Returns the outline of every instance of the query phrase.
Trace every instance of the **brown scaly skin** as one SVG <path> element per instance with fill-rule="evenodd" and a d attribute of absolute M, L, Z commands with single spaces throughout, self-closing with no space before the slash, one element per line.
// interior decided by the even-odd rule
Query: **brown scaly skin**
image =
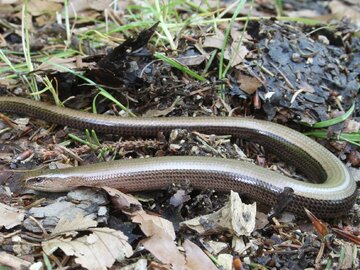
<path fill-rule="evenodd" d="M 356 185 L 346 167 L 332 154 L 318 143 L 295 131 L 283 126 L 269 122 L 245 118 L 225 117 L 209 117 L 143 118 L 127 118 L 94 114 L 58 107 L 44 103 L 17 97 L 0 97 L 0 112 L 23 114 L 51 122 L 80 129 L 92 129 L 104 133 L 116 133 L 124 135 L 155 136 L 159 132 L 167 133 L 174 129 L 178 128 L 216 134 L 227 134 L 253 141 L 258 142 L 283 159 L 292 164 L 304 173 L 312 183 L 301 182 L 245 162 L 214 158 L 186 157 L 170 157 L 115 161 L 67 169 L 41 171 L 25 175 L 23 179 L 25 186 L 35 189 L 52 192 L 68 190 L 78 186 L 108 186 L 130 191 L 158 189 L 173 183 L 181 183 L 185 181 L 190 181 L 194 187 L 199 189 L 210 188 L 227 191 L 232 190 L 246 192 L 251 198 L 273 206 L 276 202 L 278 194 L 287 186 L 294 190 L 293 199 L 286 209 L 302 215 L 304 206 L 320 217 L 332 217 L 344 215 L 353 205 L 355 198 Z"/>

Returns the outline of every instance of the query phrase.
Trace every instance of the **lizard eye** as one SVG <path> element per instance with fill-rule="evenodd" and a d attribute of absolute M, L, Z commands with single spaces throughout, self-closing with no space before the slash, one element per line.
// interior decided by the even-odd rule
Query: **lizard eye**
<path fill-rule="evenodd" d="M 42 183 L 45 179 L 42 177 L 33 177 L 35 178 L 31 178 L 26 181 L 29 185 L 29 183 L 33 184 L 37 184 Z"/>

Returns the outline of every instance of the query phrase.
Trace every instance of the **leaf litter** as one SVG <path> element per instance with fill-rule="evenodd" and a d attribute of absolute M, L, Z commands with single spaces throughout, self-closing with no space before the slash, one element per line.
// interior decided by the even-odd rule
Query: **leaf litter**
<path fill-rule="evenodd" d="M 128 244 L 126 236 L 120 231 L 109 228 L 96 228 L 97 222 L 89 218 L 79 215 L 76 216 L 76 217 L 70 220 L 66 217 L 61 217 L 50 237 L 50 239 L 42 242 L 42 249 L 47 255 L 51 255 L 59 248 L 67 255 L 76 257 L 75 261 L 87 269 L 106 269 L 114 264 L 115 261 L 121 261 L 133 254 L 132 247 Z M 83 232 L 84 230 L 90 234 L 79 237 L 76 237 L 78 233 Z"/>

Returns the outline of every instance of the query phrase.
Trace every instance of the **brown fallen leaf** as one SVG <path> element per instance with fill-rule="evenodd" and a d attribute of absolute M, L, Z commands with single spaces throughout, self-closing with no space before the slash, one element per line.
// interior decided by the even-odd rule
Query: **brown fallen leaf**
<path fill-rule="evenodd" d="M 142 210 L 135 213 L 132 218 L 132 221 L 139 224 L 141 229 L 146 236 L 155 236 L 161 232 L 161 234 L 168 234 L 173 241 L 176 237 L 173 225 L 171 222 L 161 217 L 153 215 L 148 214 L 143 210 Z"/>
<path fill-rule="evenodd" d="M 118 190 L 108 187 L 102 187 L 115 201 L 115 205 L 126 214 L 130 216 L 133 222 L 138 223 L 141 229 L 145 235 L 149 237 L 156 235 L 159 231 L 167 233 L 173 241 L 175 238 L 175 233 L 173 225 L 170 221 L 158 216 L 149 214 L 142 209 L 141 204 L 136 198 L 129 194 L 125 194 Z M 134 207 L 129 208 L 132 204 Z"/>
<path fill-rule="evenodd" d="M 149 264 L 147 269 L 150 270 L 171 270 L 171 266 L 169 265 L 165 265 L 161 263 L 159 263 L 155 261 L 151 261 Z"/>
<path fill-rule="evenodd" d="M 63 58 L 53 57 L 47 61 L 46 61 L 40 64 L 41 65 L 37 67 L 37 70 L 46 70 L 47 72 L 52 71 L 64 72 L 63 66 L 64 67 L 70 69 L 80 69 L 89 67 L 94 66 L 94 63 L 90 63 L 82 62 L 82 59 L 77 57 Z M 54 65 L 51 63 L 59 64 L 60 67 Z"/>
<path fill-rule="evenodd" d="M 185 56 L 177 58 L 175 60 L 184 65 L 189 66 L 196 66 L 201 64 L 206 59 L 206 55 L 193 55 L 189 56 Z"/>
<path fill-rule="evenodd" d="M 12 268 L 13 269 L 29 269 L 29 268 L 31 265 L 31 263 L 27 261 L 13 255 L 9 254 L 5 252 L 0 252 L 0 269 L 7 269 L 9 268 L 3 266 L 8 266 Z"/>
<path fill-rule="evenodd" d="M 101 187 L 111 196 L 113 204 L 115 205 L 117 209 L 128 212 L 138 211 L 136 210 L 142 209 L 141 203 L 135 198 L 131 195 L 130 194 L 126 194 L 116 189 L 108 187 Z"/>
<path fill-rule="evenodd" d="M 268 215 L 261 212 L 257 212 L 256 215 L 256 230 L 258 230 L 263 229 L 268 223 L 269 225 Z"/>
<path fill-rule="evenodd" d="M 0 0 L 0 4 L 2 5 L 9 4 L 14 4 L 22 2 L 19 0 Z"/>
<path fill-rule="evenodd" d="M 351 4 L 347 3 L 347 1 L 336 0 L 332 0 L 328 5 L 331 11 L 331 13 L 335 15 L 338 19 L 342 19 L 345 16 L 351 19 L 353 23 L 357 24 L 358 27 L 360 24 L 360 6 L 359 2 Z"/>
<path fill-rule="evenodd" d="M 225 59 L 230 61 L 231 67 L 237 66 L 238 64 L 242 63 L 249 51 L 245 46 L 241 45 L 240 45 L 239 49 L 236 42 L 235 42 L 230 46 L 232 47 L 228 46 L 224 53 L 224 57 Z"/>
<path fill-rule="evenodd" d="M 353 119 L 347 119 L 344 123 L 344 127 L 343 132 L 351 133 L 355 133 L 359 131 L 360 129 L 360 122 Z"/>
<path fill-rule="evenodd" d="M 179 102 L 180 98 L 178 97 L 177 97 L 171 106 L 167 108 L 160 110 L 157 109 L 149 110 L 144 114 L 143 113 L 143 117 L 154 117 L 165 116 L 171 112 L 176 108 L 176 104 Z"/>
<path fill-rule="evenodd" d="M 258 88 L 262 86 L 262 84 L 257 78 L 249 76 L 242 74 L 239 72 L 237 72 L 236 75 L 236 79 L 240 87 L 240 89 L 247 93 L 247 94 L 252 95 Z"/>
<path fill-rule="evenodd" d="M 221 242 L 212 240 L 199 239 L 200 242 L 204 247 L 209 252 L 214 255 L 218 255 L 219 253 L 228 248 L 229 248 L 229 244 L 225 242 Z"/>
<path fill-rule="evenodd" d="M 249 52 L 247 48 L 241 44 L 238 48 L 238 42 L 234 41 L 231 45 L 227 44 L 224 54 L 224 58 L 229 61 L 231 61 L 231 67 L 233 67 L 241 63 L 245 57 Z M 206 37 L 203 43 L 203 47 L 217 48 L 217 49 L 221 50 L 223 46 L 225 36 L 220 30 L 216 31 L 216 35 Z"/>
<path fill-rule="evenodd" d="M 296 17 L 301 18 L 314 18 L 318 19 L 321 15 L 318 10 L 304 9 L 300 9 L 302 10 L 290 11 L 286 11 L 287 16 L 294 18 Z"/>
<path fill-rule="evenodd" d="M 84 268 L 92 270 L 106 269 L 112 266 L 116 260 L 120 261 L 133 254 L 132 248 L 127 241 L 128 238 L 120 231 L 109 228 L 97 228 L 91 226 L 96 226 L 97 223 L 88 217 L 77 215 L 74 219 L 70 220 L 66 217 L 60 218 L 60 220 L 49 239 L 42 242 L 43 251 L 49 256 L 59 248 L 67 255 L 76 257 L 75 262 L 80 264 Z M 85 231 L 89 231 L 88 235 L 77 237 L 78 231 Z"/>
<path fill-rule="evenodd" d="M 67 256 L 76 256 L 75 262 L 80 264 L 87 269 L 92 270 L 92 269 L 96 270 L 105 269 L 112 266 L 115 260 L 120 261 L 132 255 L 133 253 L 131 246 L 127 242 L 127 237 L 122 232 L 107 228 L 90 228 L 91 234 L 78 238 L 72 239 L 59 237 L 43 242 L 42 245 L 44 251 L 47 255 L 51 255 L 56 249 L 60 248 Z"/>
<path fill-rule="evenodd" d="M 171 269 L 185 269 L 185 257 L 178 249 L 174 240 L 176 236 L 173 225 L 170 221 L 158 216 L 146 213 L 142 208 L 140 203 L 132 195 L 125 194 L 118 190 L 107 187 L 104 188 L 111 197 L 118 201 L 116 204 L 123 212 L 129 216 L 133 222 L 139 224 L 142 231 L 148 238 L 141 241 L 142 245 L 154 256 L 163 263 L 171 267 Z M 129 205 L 136 205 L 137 209 L 132 208 L 129 212 Z"/>
<path fill-rule="evenodd" d="M 148 263 L 147 259 L 143 258 L 142 258 L 140 259 L 139 259 L 134 263 L 129 264 L 120 268 L 118 268 L 116 269 L 123 270 L 143 270 L 152 269 L 149 267 L 148 269 Z"/>
<path fill-rule="evenodd" d="M 196 231 L 200 234 L 207 234 L 213 232 L 220 233 L 218 232 L 228 231 L 232 233 L 237 236 L 246 235 L 250 235 L 253 231 L 255 227 L 256 203 L 249 205 L 242 203 L 238 193 L 231 191 L 229 200 L 224 207 L 214 213 L 202 216 L 180 223 L 180 226 L 185 226 L 191 229 Z"/>
<path fill-rule="evenodd" d="M 308 209 L 304 208 L 307 215 L 311 221 L 314 227 L 321 237 L 323 237 L 329 233 L 328 226 L 319 219 L 311 212 Z"/>
<path fill-rule="evenodd" d="M 54 229 L 51 234 L 51 236 L 55 236 L 58 235 L 63 234 L 66 236 L 72 235 L 75 236 L 79 230 L 80 231 L 85 230 L 91 227 L 95 227 L 97 226 L 97 222 L 89 217 L 85 217 L 80 214 L 76 214 L 75 218 L 71 219 L 67 216 L 62 216 Z"/>
<path fill-rule="evenodd" d="M 178 190 L 170 199 L 170 204 L 175 207 L 177 207 L 181 205 L 187 201 L 190 200 L 190 195 L 186 194 L 185 190 Z"/>
<path fill-rule="evenodd" d="M 204 269 L 211 270 L 216 270 L 218 269 L 205 253 L 196 245 L 189 240 L 185 240 L 182 246 L 184 246 L 183 247 L 185 251 L 186 263 L 186 268 L 190 270 Z"/>
<path fill-rule="evenodd" d="M 105 9 L 110 7 L 110 4 L 114 1 L 110 0 L 97 1 L 95 0 L 69 0 L 69 6 L 72 6 L 69 10 L 70 16 L 74 16 L 76 14 L 80 14 L 78 13 L 84 14 L 84 11 L 92 10 L 99 11 L 104 11 Z"/>
<path fill-rule="evenodd" d="M 345 239 L 349 241 L 351 241 L 358 245 L 360 245 L 360 238 L 350 233 L 343 230 L 338 229 L 336 228 L 332 228 L 332 232 L 333 231 L 337 234 L 344 238 Z"/>
<path fill-rule="evenodd" d="M 238 270 L 235 268 L 233 268 L 234 264 L 233 263 L 234 258 L 233 257 L 231 254 L 222 253 L 217 256 L 217 263 L 223 268 L 221 269 L 228 270 Z"/>
<path fill-rule="evenodd" d="M 24 218 L 25 214 L 22 210 L 17 209 L 13 207 L 8 206 L 2 203 L 0 203 L 0 228 L 5 227 L 6 229 L 10 229 L 18 225 L 20 225 Z"/>
<path fill-rule="evenodd" d="M 203 47 L 207 47 L 216 48 L 220 50 L 221 50 L 223 45 L 225 36 L 224 35 L 221 31 L 217 30 L 215 35 L 209 36 L 206 37 L 203 43 Z"/>
<path fill-rule="evenodd" d="M 156 257 L 160 261 L 165 264 L 172 265 L 171 269 L 178 270 L 186 269 L 185 266 L 185 258 L 183 254 L 179 251 L 174 241 L 169 234 L 158 231 L 158 233 L 152 237 L 150 237 L 141 241 L 142 245 Z"/>
<path fill-rule="evenodd" d="M 112 0 L 104 0 L 100 1 L 96 0 L 89 0 L 87 1 L 88 3 L 90 8 L 99 11 L 103 11 L 107 8 L 111 8 L 111 3 L 115 2 Z"/>
<path fill-rule="evenodd" d="M 28 11 L 31 15 L 35 16 L 39 16 L 43 14 L 54 14 L 62 9 L 62 5 L 59 3 L 54 2 L 56 1 L 40 0 L 33 0 L 28 2 Z"/>

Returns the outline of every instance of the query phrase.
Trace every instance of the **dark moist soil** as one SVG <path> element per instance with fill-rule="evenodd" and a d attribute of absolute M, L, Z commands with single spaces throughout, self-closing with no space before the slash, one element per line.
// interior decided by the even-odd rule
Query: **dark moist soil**
<path fill-rule="evenodd" d="M 358 97 L 358 83 L 360 71 L 360 39 L 351 35 L 355 30 L 352 25 L 342 22 L 334 28 L 315 31 L 316 27 L 310 27 L 299 24 L 268 20 L 250 23 L 247 32 L 249 36 L 243 43 L 250 52 L 239 68 L 232 68 L 224 80 L 216 81 L 218 62 L 214 61 L 207 76 L 210 82 L 199 82 L 164 63 L 153 58 L 153 53 L 158 49 L 147 43 L 158 25 L 145 30 L 136 37 L 126 41 L 111 51 L 81 59 L 85 63 L 90 63 L 90 67 L 84 68 L 85 75 L 104 87 L 123 104 L 127 106 L 138 116 L 210 116 L 215 115 L 252 116 L 287 125 L 300 131 L 308 130 L 300 122 L 309 124 L 329 119 L 332 112 L 340 109 L 337 102 L 340 96 L 345 112 Z M 81 165 L 112 159 L 116 148 L 116 158 L 139 158 L 155 156 L 180 155 L 212 156 L 237 159 L 247 158 L 264 167 L 277 167 L 278 172 L 302 178 L 295 169 L 281 161 L 258 145 L 226 136 L 218 136 L 175 129 L 169 136 L 158 134 L 157 138 L 125 137 L 113 134 L 98 134 L 99 139 L 108 152 L 103 153 L 103 158 L 97 159 L 99 151 L 91 150 L 88 146 L 72 141 L 64 146 L 59 144 L 67 140 L 69 132 L 85 139 L 83 131 L 56 126 L 31 118 L 28 123 L 8 132 L 0 134 L 1 164 L 1 184 L 15 176 L 6 169 L 31 169 L 54 163 L 79 163 L 75 157 L 81 157 Z M 277 269 L 302 269 L 313 266 L 322 244 L 309 221 L 302 219 L 295 221 L 291 219 L 280 228 L 272 222 L 255 231 L 251 237 L 245 237 L 245 243 L 252 243 L 253 247 L 241 255 L 240 259 L 250 258 L 251 262 Z M 232 234 L 215 234 L 204 238 L 185 230 L 179 230 L 179 222 L 220 209 L 228 199 L 228 194 L 218 193 L 210 189 L 202 191 L 194 190 L 190 185 L 170 186 L 167 190 L 137 194 L 146 201 L 144 209 L 157 213 L 174 223 L 178 239 L 189 238 L 196 243 L 208 239 L 231 242 Z M 65 106 L 79 109 L 89 109 L 97 90 L 70 74 L 51 71 L 46 74 L 57 81 L 61 101 L 71 97 Z M 103 224 L 123 231 L 129 238 L 129 242 L 135 246 L 142 237 L 141 230 L 109 204 L 109 217 L 102 220 Z M 319 141 L 346 163 L 359 167 L 359 155 L 358 148 L 350 144 L 325 141 Z M 0 195 L 0 201 L 6 204 L 16 200 L 26 206 L 45 196 L 47 205 L 63 194 L 40 194 L 33 196 L 26 193 L 15 193 L 10 198 L 4 190 Z M 342 228 L 348 226 L 358 233 L 359 217 L 359 206 L 355 205 L 353 210 L 342 218 L 328 221 L 332 226 Z M 324 259 L 330 255 L 335 266 L 342 247 L 336 235 L 332 234 L 327 237 Z M 189 40 L 181 40 L 181 50 L 176 53 L 166 52 L 169 57 L 178 58 L 200 54 Z M 243 76 L 255 77 L 264 83 L 253 93 L 249 94 L 246 87 L 238 81 Z M 96 99 L 98 113 L 116 114 L 118 110 L 110 101 L 102 97 Z M 14 244 L 9 239 L 2 241 L 0 250 L 14 252 Z M 330 136 L 340 131 L 347 123 L 342 123 L 328 131 Z M 22 232 L 29 237 L 35 228 L 25 224 Z M 176 206 L 172 203 L 175 193 L 183 199 Z M 191 68 L 200 74 L 204 67 L 203 63 Z M 359 121 L 359 101 L 352 119 Z M 13 120 L 19 120 L 20 115 L 8 116 Z M 43 96 L 43 101 L 51 101 L 51 96 Z M 285 244 L 291 239 L 299 245 Z M 42 225 L 50 230 L 54 224 Z M 250 265 L 244 265 L 244 269 L 250 269 Z M 229 248 L 228 253 L 236 254 Z M 219 98 L 224 93 L 225 99 Z M 96 211 L 96 207 L 88 212 Z"/>

